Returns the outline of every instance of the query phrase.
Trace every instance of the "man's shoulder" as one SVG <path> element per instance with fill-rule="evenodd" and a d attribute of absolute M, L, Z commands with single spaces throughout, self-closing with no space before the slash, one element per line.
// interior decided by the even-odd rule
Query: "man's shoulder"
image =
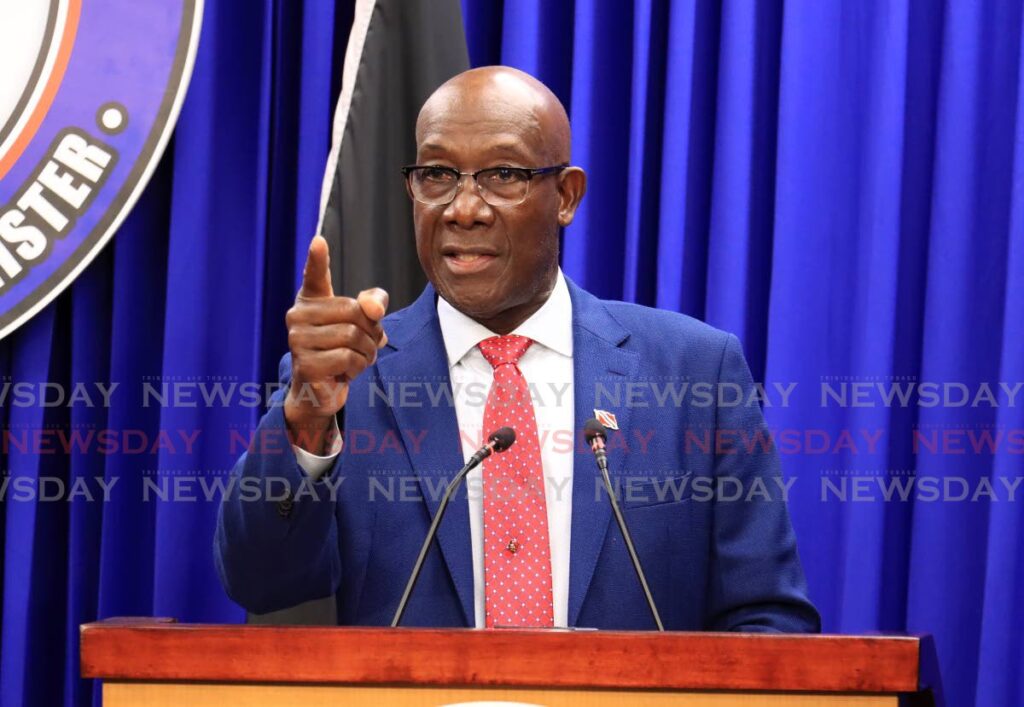
<path fill-rule="evenodd" d="M 702 342 L 720 347 L 724 345 L 731 334 L 686 314 L 627 302 L 612 300 L 598 300 L 614 318 L 633 336 L 645 341 L 662 344 L 669 340 L 681 340 L 691 342 Z"/>
<path fill-rule="evenodd" d="M 686 314 L 623 301 L 600 299 L 576 286 L 575 306 L 580 310 L 580 322 L 584 327 L 591 318 L 602 322 L 603 316 L 593 316 L 597 313 L 605 314 L 629 336 L 623 344 L 628 349 L 638 350 L 641 354 L 659 357 L 665 355 L 676 357 L 683 353 L 689 360 L 708 357 L 718 362 L 733 335 Z"/>

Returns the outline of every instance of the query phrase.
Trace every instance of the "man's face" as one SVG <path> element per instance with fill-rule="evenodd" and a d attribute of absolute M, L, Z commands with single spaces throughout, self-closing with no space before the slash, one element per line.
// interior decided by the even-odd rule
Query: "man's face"
<path fill-rule="evenodd" d="M 482 199 L 471 177 L 464 177 L 457 197 L 447 206 L 432 206 L 413 201 L 417 253 L 425 273 L 440 295 L 457 309 L 499 333 L 517 325 L 547 300 L 558 272 L 558 227 L 571 220 L 575 202 L 567 216 L 561 186 L 563 175 L 534 176 L 526 200 L 515 206 L 491 206 Z M 493 91 L 454 92 L 425 110 L 417 130 L 417 164 L 450 166 L 464 173 L 500 166 L 535 168 L 559 164 L 553 149 L 545 144 L 544 117 L 540 108 L 503 101 Z"/>

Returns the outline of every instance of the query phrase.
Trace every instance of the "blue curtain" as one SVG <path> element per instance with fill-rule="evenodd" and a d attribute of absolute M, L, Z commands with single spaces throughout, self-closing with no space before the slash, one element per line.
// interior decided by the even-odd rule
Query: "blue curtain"
<path fill-rule="evenodd" d="M 891 0 L 887 2 L 611 0 L 463 0 L 472 64 L 506 63 L 532 72 L 551 86 L 571 110 L 574 160 L 589 171 L 589 194 L 564 238 L 563 265 L 568 275 L 597 294 L 685 312 L 740 335 L 757 380 L 796 387 L 784 407 L 776 394 L 766 412 L 772 428 L 799 441 L 781 449 L 802 558 L 827 632 L 924 631 L 936 634 L 949 705 L 1023 705 L 1024 484 L 1015 496 L 944 502 L 822 499 L 822 482 L 869 475 L 895 481 L 908 475 L 1014 482 L 1024 475 L 1024 455 L 1010 443 L 977 453 L 969 445 L 915 449 L 913 435 L 973 429 L 1009 436 L 1024 429 L 1024 393 L 995 407 L 821 405 L 822 382 L 993 384 L 1024 381 L 1024 121 L 1020 1 Z M 171 615 L 185 621 L 240 621 L 243 613 L 225 598 L 214 573 L 209 549 L 217 503 L 205 501 L 198 480 L 226 473 L 261 410 L 243 405 L 164 406 L 153 395 L 164 383 L 272 381 L 286 343 L 282 324 L 317 217 L 320 182 L 352 8 L 352 0 L 209 0 L 196 72 L 174 142 L 142 200 L 108 249 L 56 303 L 0 344 L 0 375 L 9 382 L 117 382 L 111 407 L 4 405 L 0 417 L 9 435 L 48 427 L 117 431 L 129 448 L 115 454 L 37 453 L 9 443 L 0 462 L 10 477 L 84 479 L 96 498 L 113 482 L 108 502 L 5 501 L 2 507 L 0 705 L 91 704 L 94 686 L 77 679 L 77 626 L 112 615 Z M 170 502 L 154 490 L 194 478 L 178 490 L 198 500 Z M 846 431 L 858 444 L 834 444 Z"/>
<path fill-rule="evenodd" d="M 353 5 L 332 0 L 206 2 L 202 39 L 192 84 L 174 139 L 144 196 L 106 251 L 57 302 L 0 344 L 0 382 L 83 383 L 93 391 L 95 406 L 54 407 L 8 404 L 1 411 L 3 428 L 18 442 L 4 445 L 0 467 L 11 475 L 3 505 L 2 638 L 0 645 L 0 705 L 88 705 L 100 702 L 94 684 L 78 679 L 78 627 L 81 623 L 117 615 L 171 616 L 198 622 L 241 622 L 245 615 L 220 589 L 211 554 L 217 502 L 208 500 L 198 480 L 224 479 L 262 411 L 250 405 L 204 405 L 201 395 L 161 405 L 162 390 L 188 383 L 229 386 L 276 379 L 277 362 L 287 347 L 282 315 L 293 300 L 304 253 L 317 222 L 321 181 Z M 115 454 L 62 452 L 59 441 L 22 448 L 22 433 L 49 427 L 81 432 L 113 430 L 121 448 Z M 63 503 L 16 499 L 14 481 L 19 478 L 87 479 L 94 501 L 80 496 Z M 119 384 L 106 409 L 92 384 Z M 177 482 L 179 498 L 196 500 L 169 500 Z M 109 499 L 103 503 L 103 484 L 110 485 Z"/>
<path fill-rule="evenodd" d="M 564 239 L 563 264 L 567 274 L 598 294 L 685 312 L 740 335 L 756 378 L 768 386 L 797 384 L 787 406 L 765 408 L 770 425 L 781 434 L 799 434 L 801 445 L 780 445 L 786 475 L 793 479 L 792 514 L 813 597 L 830 632 L 907 631 L 935 633 L 950 705 L 1023 705 L 1023 497 L 1005 492 L 1024 476 L 1024 451 L 1018 442 L 979 453 L 953 442 L 935 451 L 913 446 L 914 432 L 985 430 L 1004 440 L 1024 428 L 1024 400 L 1001 395 L 998 407 L 822 405 L 822 383 L 957 384 L 976 391 L 984 383 L 1024 381 L 1024 182 L 1021 2 L 866 2 L 662 1 L 546 3 L 464 1 L 467 31 L 473 64 L 510 63 L 545 79 L 571 110 L 574 160 L 589 172 L 589 192 Z M 823 481 L 904 481 L 909 476 L 962 479 L 974 491 L 986 478 L 1003 494 L 959 501 L 881 501 L 872 495 L 822 498 Z M 854 450 L 838 442 L 846 431 L 859 443 Z"/>

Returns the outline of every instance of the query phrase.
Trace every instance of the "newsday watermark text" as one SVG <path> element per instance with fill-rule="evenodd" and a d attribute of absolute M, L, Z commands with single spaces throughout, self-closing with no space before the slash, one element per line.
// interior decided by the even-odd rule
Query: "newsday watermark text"
<path fill-rule="evenodd" d="M 633 455 L 648 455 L 667 448 L 677 449 L 684 454 L 747 455 L 774 453 L 784 456 L 871 456 L 897 443 L 908 448 L 914 456 L 965 457 L 1003 454 L 1024 458 L 1024 428 L 993 425 L 946 425 L 920 425 L 901 432 L 881 427 L 845 427 L 833 428 L 768 426 L 756 428 L 686 428 L 677 430 L 634 426 L 629 429 L 609 431 L 607 448 Z M 213 433 L 199 427 L 117 428 L 80 426 L 13 426 L 0 430 L 0 450 L 3 454 L 133 456 L 189 457 L 200 450 L 238 456 L 246 452 L 268 455 L 285 455 L 295 446 L 305 447 L 320 441 L 318 435 L 279 428 L 234 427 Z M 443 444 L 451 441 L 432 428 L 379 430 L 349 427 L 339 432 L 348 455 L 419 455 L 436 440 Z M 582 430 L 540 429 L 537 437 L 541 448 L 560 455 L 586 452 L 589 448 Z M 459 442 L 477 449 L 486 441 L 482 429 L 459 429 Z"/>
<path fill-rule="evenodd" d="M 591 406 L 602 409 L 749 407 L 778 408 L 804 407 L 865 409 L 876 408 L 964 409 L 1024 407 L 1024 381 L 984 381 L 978 382 L 906 380 L 900 377 L 858 379 L 848 376 L 826 376 L 812 385 L 795 381 L 757 382 L 747 388 L 735 382 L 713 382 L 676 378 L 654 378 L 631 380 L 594 380 Z M 80 382 L 70 383 L 19 381 L 0 377 L 0 408 L 109 408 L 118 403 L 147 408 L 266 408 L 282 397 L 282 383 L 243 381 L 227 376 L 200 376 L 186 379 L 145 377 L 133 386 L 115 382 Z M 485 406 L 490 388 L 482 383 L 423 378 L 395 380 L 370 379 L 366 387 L 366 402 L 369 407 L 426 408 L 453 408 L 456 404 L 477 407 Z M 574 392 L 572 383 L 528 383 L 534 407 L 563 406 L 572 403 Z M 309 386 L 299 386 L 294 398 L 317 404 L 316 390 Z"/>
<path fill-rule="evenodd" d="M 350 501 L 358 497 L 369 503 L 438 503 L 452 477 L 442 474 L 406 474 L 382 473 L 354 480 L 336 473 L 317 480 L 306 477 L 268 476 L 241 476 L 225 470 L 216 472 L 147 472 L 138 477 L 77 477 L 71 480 L 55 476 L 36 477 L 0 475 L 0 502 L 68 503 L 73 502 L 112 502 L 123 497 L 149 503 L 219 503 L 226 495 L 251 504 L 302 500 L 338 502 L 345 493 Z M 1024 499 L 1024 476 L 941 476 L 898 472 L 890 473 L 827 473 L 817 478 L 775 477 L 695 476 L 685 472 L 668 475 L 629 475 L 612 477 L 613 493 L 627 509 L 669 504 L 788 502 L 793 493 L 810 485 L 817 500 L 823 503 L 1014 503 Z M 527 495 L 544 493 L 550 501 L 572 496 L 574 501 L 603 502 L 608 493 L 601 478 L 589 474 L 584 482 L 587 492 L 581 499 L 571 479 L 549 477 L 540 483 L 519 488 L 512 492 Z M 466 478 L 466 494 L 482 500 L 485 485 L 481 476 Z"/>

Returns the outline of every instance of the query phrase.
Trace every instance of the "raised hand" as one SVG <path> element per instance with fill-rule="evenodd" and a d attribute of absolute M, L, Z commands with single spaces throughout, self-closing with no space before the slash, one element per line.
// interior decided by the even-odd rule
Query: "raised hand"
<path fill-rule="evenodd" d="M 355 298 L 333 296 L 327 242 L 320 236 L 315 236 L 310 246 L 303 274 L 303 281 L 294 305 L 286 315 L 289 347 L 292 357 L 292 380 L 284 406 L 284 414 L 294 443 L 314 454 L 323 454 L 327 441 L 327 433 L 333 430 L 333 417 L 345 406 L 351 381 L 376 360 L 377 350 L 386 344 L 387 338 L 380 323 L 388 308 L 388 293 L 379 288 L 366 289 Z"/>

